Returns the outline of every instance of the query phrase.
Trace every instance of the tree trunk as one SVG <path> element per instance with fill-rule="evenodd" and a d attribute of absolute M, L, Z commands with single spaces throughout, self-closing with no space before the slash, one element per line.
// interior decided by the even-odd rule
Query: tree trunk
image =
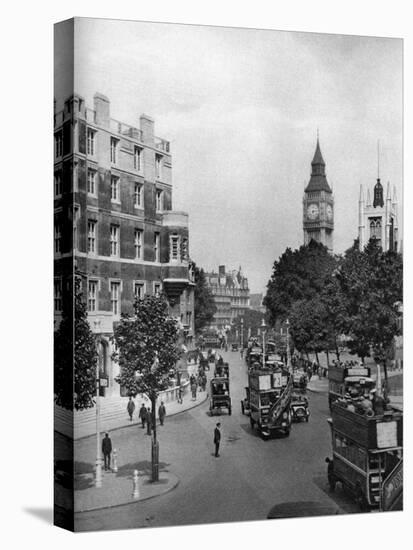
<path fill-rule="evenodd" d="M 156 482 L 159 481 L 159 444 L 157 440 L 156 423 L 156 406 L 157 396 L 151 396 L 151 401 L 152 409 L 151 413 L 152 417 L 152 445 L 151 447 L 152 451 L 151 455 L 152 471 L 152 482 Z"/>
<path fill-rule="evenodd" d="M 318 365 L 320 365 L 319 360 L 318 353 L 319 352 L 315 351 L 316 360 Z"/>
<path fill-rule="evenodd" d="M 335 341 L 335 350 L 336 356 L 338 361 L 340 361 L 340 356 L 339 347 L 337 343 L 337 341 Z"/>

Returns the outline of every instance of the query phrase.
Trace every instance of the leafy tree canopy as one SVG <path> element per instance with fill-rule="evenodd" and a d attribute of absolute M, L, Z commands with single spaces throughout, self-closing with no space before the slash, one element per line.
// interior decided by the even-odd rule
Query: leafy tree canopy
<path fill-rule="evenodd" d="M 134 315 L 122 315 L 121 319 L 114 332 L 113 340 L 117 349 L 111 357 L 120 363 L 120 374 L 115 380 L 124 387 L 131 396 L 135 396 L 139 393 L 147 395 L 153 403 L 161 391 L 168 388 L 168 373 L 175 365 L 181 354 L 177 344 L 178 340 L 178 325 L 175 319 L 171 318 L 168 313 L 168 306 L 165 296 L 146 296 L 142 299 L 134 301 Z"/>
<path fill-rule="evenodd" d="M 75 277 L 75 289 L 73 298 L 72 288 L 63 288 L 62 320 L 54 338 L 54 351 L 55 373 L 54 383 L 56 404 L 70 410 L 80 410 L 93 407 L 96 390 L 96 370 L 97 354 L 95 338 L 87 319 L 87 309 L 82 297 L 80 277 Z"/>
<path fill-rule="evenodd" d="M 267 293 L 264 299 L 264 304 L 267 309 L 269 321 L 273 327 L 277 320 L 283 321 L 287 318 L 294 303 L 303 300 L 310 300 L 321 292 L 335 267 L 337 263 L 337 259 L 329 253 L 326 247 L 312 240 L 308 245 L 304 245 L 293 251 L 288 247 L 280 258 L 274 262 L 272 276 L 267 286 Z"/>
<path fill-rule="evenodd" d="M 197 333 L 212 322 L 216 309 L 212 293 L 207 284 L 205 273 L 203 269 L 196 266 L 195 262 L 192 262 L 192 265 L 194 273 L 195 284 L 194 297 L 194 316 L 195 330 Z"/>
<path fill-rule="evenodd" d="M 335 275 L 345 299 L 345 304 L 347 315 L 344 332 L 350 336 L 349 347 L 352 352 L 357 354 L 361 357 L 369 356 L 371 350 L 376 360 L 385 363 L 393 344 L 394 337 L 400 334 L 398 305 L 403 299 L 403 268 L 401 255 L 395 252 L 383 252 L 374 241 L 370 241 L 364 251 L 359 251 L 356 245 L 347 251 Z"/>

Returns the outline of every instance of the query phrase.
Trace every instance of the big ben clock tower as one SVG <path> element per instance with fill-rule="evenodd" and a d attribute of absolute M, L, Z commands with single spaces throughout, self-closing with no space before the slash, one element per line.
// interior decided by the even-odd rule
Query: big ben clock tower
<path fill-rule="evenodd" d="M 311 164 L 312 168 L 310 180 L 304 192 L 303 203 L 303 220 L 304 244 L 308 244 L 312 239 L 326 246 L 331 253 L 333 249 L 334 211 L 334 203 L 332 191 L 327 181 L 325 173 L 325 163 L 321 153 L 318 136 L 315 154 Z"/>

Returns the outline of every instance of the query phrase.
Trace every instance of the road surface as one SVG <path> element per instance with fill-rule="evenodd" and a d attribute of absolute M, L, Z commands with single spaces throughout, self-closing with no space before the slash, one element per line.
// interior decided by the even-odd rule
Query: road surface
<path fill-rule="evenodd" d="M 283 517 L 359 512 L 358 507 L 339 487 L 333 495 L 327 487 L 325 456 L 331 456 L 330 432 L 326 420 L 328 416 L 327 394 L 309 393 L 311 415 L 308 423 L 293 424 L 290 436 L 265 441 L 250 428 L 249 417 L 242 415 L 240 405 L 247 379 L 247 369 L 238 352 L 223 353 L 224 360 L 229 362 L 233 412 L 230 417 L 225 409 L 220 416 L 210 417 L 208 402 L 189 411 L 167 419 L 164 426 L 159 430 L 161 470 L 168 469 L 180 478 L 179 486 L 169 493 L 153 499 L 114 508 L 77 514 L 75 519 L 77 531 L 209 523 L 265 519 L 273 508 L 276 516 Z M 111 434 L 113 445 L 120 449 L 120 456 L 136 456 L 136 461 L 129 461 L 127 470 L 148 467 L 150 458 L 150 440 L 139 427 L 116 430 Z M 95 443 L 93 438 L 76 443 L 76 460 L 87 469 L 93 467 Z M 222 439 L 219 459 L 214 457 L 213 432 L 217 420 L 221 421 Z"/>

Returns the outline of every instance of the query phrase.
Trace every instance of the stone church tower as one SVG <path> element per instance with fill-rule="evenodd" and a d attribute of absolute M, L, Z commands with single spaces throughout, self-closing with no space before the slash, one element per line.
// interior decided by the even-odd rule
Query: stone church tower
<path fill-rule="evenodd" d="M 370 239 L 375 239 L 383 251 L 398 250 L 398 205 L 395 186 L 391 191 L 390 183 L 387 184 L 386 197 L 384 200 L 384 189 L 378 177 L 374 189 L 373 204 L 371 201 L 369 189 L 367 187 L 367 195 L 365 200 L 363 185 L 360 186 L 359 207 L 359 223 L 358 234 L 360 251 L 368 244 Z"/>
<path fill-rule="evenodd" d="M 312 168 L 310 180 L 304 192 L 303 203 L 303 220 L 304 244 L 308 244 L 312 239 L 326 246 L 329 252 L 333 252 L 334 209 L 334 201 L 332 191 L 327 181 L 325 173 L 325 163 L 321 153 L 318 136 L 315 154 L 311 164 Z"/>

